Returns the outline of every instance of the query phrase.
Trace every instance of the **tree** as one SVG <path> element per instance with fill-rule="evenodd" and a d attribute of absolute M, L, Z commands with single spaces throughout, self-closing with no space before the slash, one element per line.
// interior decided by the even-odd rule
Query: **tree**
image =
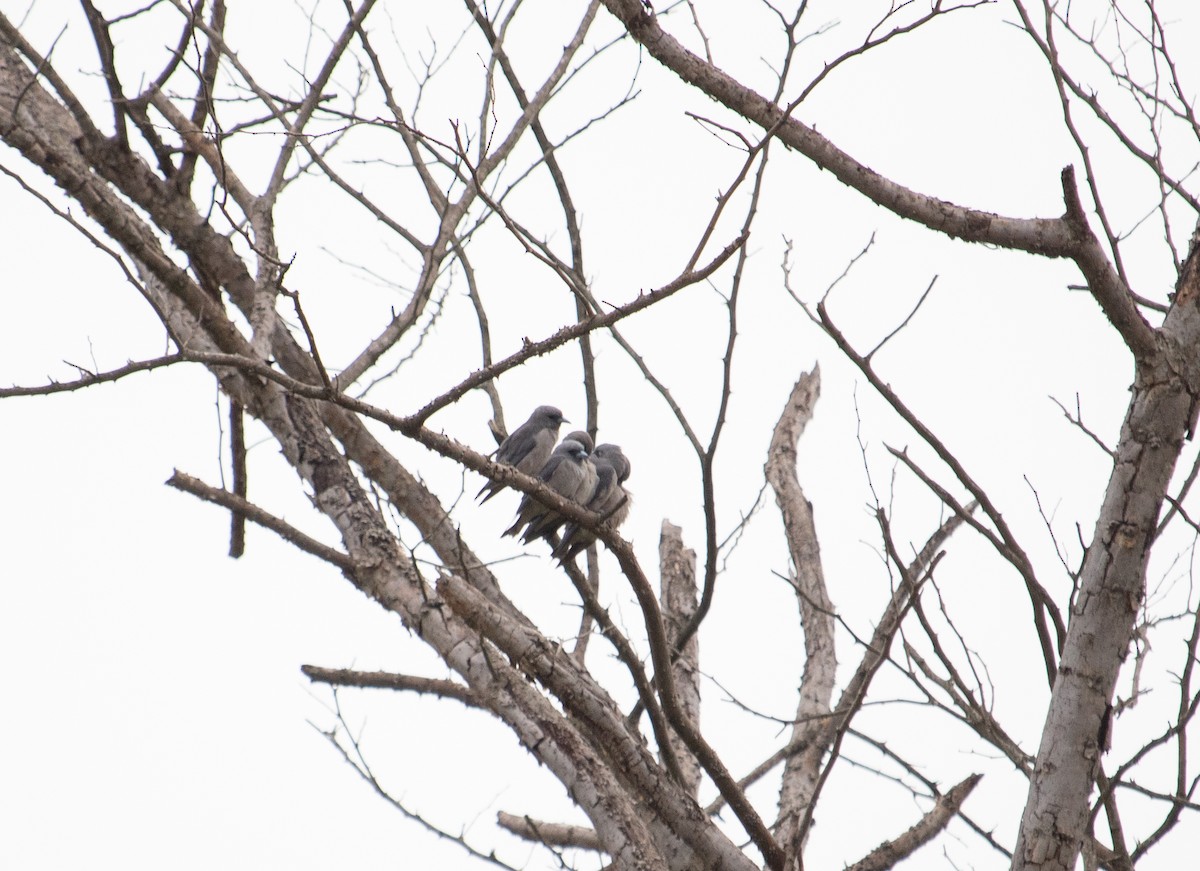
<path fill-rule="evenodd" d="M 4 399 L 70 392 L 150 371 L 202 367 L 218 381 L 228 422 L 228 486 L 176 471 L 168 484 L 230 512 L 232 557 L 245 553 L 247 523 L 267 529 L 337 572 L 405 625 L 447 668 L 446 676 L 305 666 L 315 683 L 433 694 L 487 712 L 561 783 L 588 826 L 504 812 L 499 825 L 584 865 L 598 852 L 615 868 L 890 867 L 933 839 L 960 832 L 969 861 L 1019 869 L 1152 867 L 1196 805 L 1192 729 L 1200 606 L 1191 584 L 1200 333 L 1196 122 L 1183 24 L 1157 3 L 896 5 L 833 26 L 816 7 L 649 6 L 634 0 L 430 11 L 332 3 L 263 24 L 220 2 L 159 2 L 115 11 L 86 0 L 60 46 L 37 4 L 26 18 L 0 17 L 0 129 L 10 190 L 61 218 L 55 250 L 93 246 L 111 258 L 154 316 L 165 354 L 128 347 L 129 362 L 4 388 Z M 592 436 L 617 432 L 662 521 L 657 572 L 649 569 L 647 542 L 489 457 L 493 444 L 459 435 L 490 414 L 497 441 L 526 408 L 578 391 Z M 539 500 L 599 536 L 585 561 L 504 563 L 495 512 L 469 504 L 479 474 Z M 821 368 L 805 366 L 822 336 L 821 359 L 838 374 L 840 437 L 828 451 L 797 446 L 820 396 Z M 328 737 L 371 784 L 398 806 L 336 706 Z M 298 495 L 325 524 L 285 519 L 277 468 L 247 445 L 277 446 Z M 1063 391 L 1064 424 L 1000 410 Z M 813 820 L 856 819 L 868 807 L 873 827 L 824 841 Z M 739 673 L 738 717 L 699 705 Z M 1128 386 L 1124 423 L 1094 423 Z M 786 553 L 786 571 L 742 594 L 735 579 L 769 575 Z M 914 93 L 911 72 L 930 59 L 935 77 Z M 988 286 L 973 317 L 962 301 L 972 284 Z M 807 495 L 823 476 L 841 504 Z M 500 861 L 462 834 L 458 841 L 481 861 Z M 867 538 L 875 567 L 846 554 Z M 71 266 L 43 263 L 53 287 Z M 979 53 L 1013 61 L 1002 77 Z M 957 164 L 952 151 L 969 145 L 979 159 Z M 783 590 L 799 617 L 779 620 Z M 565 576 L 578 599 L 559 608 Z M 975 815 L 977 793 L 1000 804 Z M 273 485 L 251 499 L 258 475 Z"/>

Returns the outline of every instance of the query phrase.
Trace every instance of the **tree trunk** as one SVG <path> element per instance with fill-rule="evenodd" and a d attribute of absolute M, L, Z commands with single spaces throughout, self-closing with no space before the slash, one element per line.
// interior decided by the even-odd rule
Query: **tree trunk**
<path fill-rule="evenodd" d="M 1144 598 L 1147 558 L 1171 476 L 1186 437 L 1191 435 L 1197 381 L 1195 351 L 1200 335 L 1200 266 L 1195 234 L 1173 304 L 1158 334 L 1159 352 L 1137 366 L 1132 399 L 1121 431 L 1115 464 L 1085 560 L 1037 757 L 1011 868 L 1015 871 L 1072 871 L 1088 829 L 1089 798 L 1111 727 L 1111 702 L 1120 668 L 1128 650 L 1137 613 Z"/>

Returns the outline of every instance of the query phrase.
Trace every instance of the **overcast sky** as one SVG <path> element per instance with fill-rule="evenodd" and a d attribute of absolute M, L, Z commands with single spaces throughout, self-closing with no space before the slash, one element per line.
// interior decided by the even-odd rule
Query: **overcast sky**
<path fill-rule="evenodd" d="M 228 559 L 228 515 L 163 485 L 175 468 L 219 485 L 227 464 L 224 404 L 209 373 L 187 365 L 69 394 L 0 401 L 6 504 L 0 529 L 0 655 L 7 691 L 0 731 L 0 868 L 357 868 L 472 867 L 461 848 L 428 833 L 377 797 L 321 735 L 335 725 L 331 693 L 300 674 L 302 663 L 447 677 L 447 669 L 400 625 L 332 569 L 253 527 L 242 560 Z M 756 502 L 771 429 L 797 376 L 820 363 L 823 395 L 799 449 L 800 478 L 814 507 L 830 591 L 846 624 L 867 634 L 889 590 L 872 515 L 874 485 L 903 542 L 918 546 L 944 517 L 936 501 L 887 454 L 886 444 L 932 457 L 786 294 L 781 263 L 790 242 L 793 290 L 815 302 L 869 243 L 871 247 L 829 297 L 829 311 L 864 350 L 877 344 L 935 280 L 927 305 L 876 359 L 882 373 L 990 492 L 1062 602 L 1070 589 L 1037 503 L 1075 566 L 1109 473 L 1106 454 L 1065 420 L 1053 397 L 1074 410 L 1077 394 L 1088 426 L 1113 443 L 1127 401 L 1132 361 L 1069 265 L 952 242 L 888 215 L 791 152 L 776 148 L 741 294 L 730 419 L 716 462 L 721 539 Z M 1016 217 L 1061 214 L 1060 169 L 1076 162 L 1048 74 L 1005 3 L 955 15 L 836 71 L 797 113 L 869 166 L 923 192 Z M 596 62 L 546 116 L 559 137 L 636 89 L 636 98 L 564 149 L 596 297 L 617 305 L 676 276 L 743 156 L 686 113 L 731 119 L 624 43 Z M 380 779 L 412 811 L 521 867 L 556 868 L 554 858 L 497 830 L 497 811 L 584 823 L 559 786 L 497 722 L 449 702 L 343 689 L 340 706 Z M 1 384 L 36 384 L 167 352 L 162 328 L 118 268 L 6 177 L 0 177 Z M 740 775 L 784 740 L 779 723 L 749 714 L 725 695 L 772 717 L 792 717 L 803 655 L 778 512 L 769 493 L 729 560 L 701 638 L 705 731 Z M 279 210 L 279 240 L 331 368 L 345 365 L 407 299 L 417 264 L 381 226 L 314 177 L 289 189 Z M 645 567 L 655 567 L 660 523 L 669 518 L 704 558 L 697 462 L 668 408 L 610 337 L 596 336 L 601 439 L 621 443 L 633 463 L 634 508 L 625 529 Z M 977 540 L 964 535 L 949 546 L 939 585 L 996 685 L 995 707 L 1028 752 L 1035 752 L 1048 695 L 1022 586 Z M 706 441 L 718 405 L 729 270 L 621 327 Z M 942 749 L 967 737 L 947 722 L 892 705 L 866 711 L 861 725 L 897 744 L 945 788 L 976 770 L 987 775 L 967 809 L 1011 846 L 1026 785 L 1004 760 Z M 813 867 L 840 867 L 913 823 L 924 808 L 867 769 L 881 758 L 851 742 L 818 814 L 810 854 Z M 574 308 L 563 289 L 497 226 L 471 243 L 499 357 L 571 320 Z M 500 538 L 518 499 L 509 492 L 477 509 L 467 497 L 454 511 L 465 535 L 549 636 L 568 640 L 579 624 L 576 596 L 544 551 Z M 340 28 L 341 3 L 231 3 L 227 41 L 275 92 L 295 96 L 323 57 L 326 36 L 308 36 L 308 5 L 324 27 Z M 458 279 L 422 353 L 366 397 L 395 412 L 411 412 L 479 366 L 478 330 Z M 76 8 L 35 2 L 24 29 L 54 63 L 106 124 L 110 121 L 86 23 Z M 780 40 L 767 13 L 698 5 L 718 63 L 768 90 Z M 578 351 L 571 345 L 508 374 L 498 382 L 511 428 L 540 403 L 556 403 L 579 426 L 585 415 Z M 250 497 L 326 542 L 338 543 L 260 426 L 250 424 Z M 452 121 L 477 128 L 483 42 L 470 30 L 418 118 L 433 135 L 452 138 Z M 385 3 L 368 20 L 377 35 L 444 58 L 467 21 L 456 6 L 413 22 L 411 4 Z M 508 50 L 533 83 L 555 57 L 572 25 L 543 2 L 518 14 Z M 413 190 L 394 141 L 365 137 L 346 145 L 363 153 L 362 184 L 401 215 Z M 482 479 L 379 427 L 375 431 L 448 502 L 478 489 Z M 829 2 L 812 4 L 809 28 L 830 25 L 800 50 L 809 75 L 862 38 L 863 27 Z M 1153 206 L 1153 185 L 1098 147 L 1116 224 L 1126 232 Z M 1130 237 L 1130 268 L 1141 294 L 1163 300 L 1174 276 L 1152 221 Z M 999 868 L 1008 863 L 959 825 L 913 866 Z M 490 404 L 475 392 L 433 418 L 431 426 L 488 452 Z M 166 7 L 117 45 L 153 75 L 179 25 Z M 1191 539 L 1181 532 L 1150 569 L 1177 611 L 1190 599 Z M 511 205 L 561 251 L 566 239 L 543 180 Z M 1173 702 L 1168 688 L 1122 718 L 1115 753 L 1160 727 Z M 277 139 L 265 134 L 236 154 L 252 188 L 261 186 Z M 606 600 L 635 637 L 642 636 L 636 608 L 606 556 Z M 1182 868 L 1185 835 L 1147 861 L 1146 868 Z M 596 639 L 588 662 L 599 674 L 619 679 L 610 650 Z M 736 236 L 742 211 L 721 224 L 708 256 Z M 591 42 L 599 47 L 619 32 L 602 9 Z M 838 630 L 843 673 L 860 655 L 848 633 Z M 863 794 L 887 800 L 888 814 L 862 816 Z M 1167 659 L 1149 661 L 1146 680 L 1167 682 Z M 1182 22 L 1175 46 L 1195 46 L 1195 20 Z M 20 21 L 27 0 L 0 0 L 0 11 Z M 686 8 L 666 19 L 693 43 Z M 1 165 L 25 175 L 19 155 L 0 147 Z M 778 777 L 751 793 L 770 809 Z M 355 73 L 347 67 L 329 89 L 346 91 Z M 106 15 L 142 4 L 103 3 Z M 624 704 L 630 688 L 609 681 Z M 500 101 L 501 129 L 513 109 Z"/>

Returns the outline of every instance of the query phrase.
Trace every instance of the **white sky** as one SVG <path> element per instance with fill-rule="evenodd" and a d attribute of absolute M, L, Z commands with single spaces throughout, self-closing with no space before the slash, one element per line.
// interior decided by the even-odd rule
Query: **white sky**
<path fill-rule="evenodd" d="M 332 570 L 252 527 L 244 559 L 229 560 L 227 515 L 162 485 L 174 468 L 220 483 L 224 417 L 211 376 L 194 366 L 146 374 L 67 396 L 0 401 L 7 501 L 0 530 L 0 655 L 7 691 L 0 732 L 0 868 L 352 868 L 470 867 L 463 850 L 426 833 L 378 799 L 311 726 L 330 729 L 329 694 L 300 675 L 301 663 L 445 676 L 447 670 L 404 629 Z M 742 294 L 730 421 L 717 460 L 722 538 L 756 498 L 771 428 L 797 375 L 820 362 L 823 398 L 800 446 L 800 477 L 815 508 L 827 578 L 840 615 L 866 634 L 888 594 L 856 432 L 856 402 L 871 472 L 901 540 L 919 546 L 942 514 L 911 476 L 896 474 L 885 443 L 931 457 L 784 293 L 780 269 L 786 237 L 794 242 L 795 289 L 814 301 L 874 235 L 875 245 L 830 299 L 831 313 L 865 349 L 889 332 L 937 275 L 927 308 L 876 360 L 884 375 L 992 494 L 1058 597 L 1069 589 L 1029 488 L 1035 488 L 1074 566 L 1108 476 L 1105 455 L 1068 424 L 1048 396 L 1073 407 L 1078 392 L 1088 426 L 1114 442 L 1131 380 L 1131 361 L 1069 266 L 939 239 L 874 207 L 792 153 L 777 148 Z M 1046 72 L 1002 4 L 959 14 L 835 73 L 797 113 L 862 161 L 920 191 L 1018 217 L 1061 213 L 1060 168 L 1075 161 Z M 562 152 L 585 231 L 588 269 L 598 298 L 618 304 L 675 276 L 741 158 L 683 113 L 730 118 L 643 58 L 636 99 Z M 340 702 L 381 780 L 411 809 L 513 864 L 552 869 L 555 859 L 496 830 L 496 811 L 581 821 L 558 785 L 497 723 L 452 703 L 345 689 Z M 162 330 L 111 262 L 2 177 L 0 385 L 71 378 L 68 362 L 105 369 L 164 352 Z M 279 238 L 329 366 L 344 365 L 404 301 L 415 266 L 399 242 L 318 182 L 302 181 L 283 199 Z M 714 611 L 701 634 L 702 668 L 742 702 L 777 717 L 791 717 L 803 656 L 792 594 L 772 573 L 789 568 L 774 502 L 769 496 L 720 579 Z M 634 509 L 625 530 L 647 568 L 656 564 L 659 523 L 670 518 L 704 558 L 696 463 L 668 410 L 610 339 L 597 337 L 602 439 L 622 443 L 633 464 Z M 1029 753 L 1035 752 L 1047 694 L 1023 590 L 978 541 L 963 535 L 951 544 L 938 583 L 997 686 L 995 709 Z M 707 439 L 719 390 L 727 269 L 713 287 L 697 287 L 621 327 Z M 968 736 L 944 720 L 895 704 L 866 712 L 860 725 L 908 754 L 945 788 L 976 770 L 987 774 L 966 810 L 1012 845 L 1025 786 L 1003 761 L 967 752 Z M 490 313 L 497 358 L 557 329 L 573 311 L 561 287 L 496 227 L 470 249 Z M 846 764 L 833 777 L 812 838 L 812 867 L 840 867 L 913 823 L 924 810 L 894 786 Z M 570 638 L 579 620 L 573 592 L 542 552 L 499 540 L 516 498 L 456 509 L 468 541 L 497 567 L 505 588 L 553 637 Z M 302 58 L 307 18 L 293 3 L 231 4 L 229 38 L 244 62 L 280 93 L 295 93 L 321 58 L 321 36 Z M 367 397 L 396 412 L 412 411 L 479 365 L 478 334 L 459 284 L 420 358 Z M 718 63 L 767 89 L 780 40 L 762 11 L 698 4 Z M 508 374 L 499 382 L 510 428 L 543 401 L 584 422 L 577 351 L 568 347 Z M 336 542 L 258 426 L 251 425 L 251 498 L 326 542 Z M 736 774 L 748 770 L 781 743 L 778 725 L 748 716 L 706 682 L 704 728 Z M 451 119 L 476 129 L 482 45 L 473 30 L 418 117 L 434 135 L 451 137 Z M 65 23 L 54 61 L 84 96 L 103 98 L 81 14 L 41 2 L 27 19 L 34 44 L 45 51 Z M 622 96 L 636 68 L 636 53 L 626 44 L 595 65 L 545 119 L 558 136 Z M 1119 722 L 1115 759 L 1161 727 L 1174 702 L 1165 672 L 1179 646 L 1169 626 L 1146 670 L 1155 691 Z M 543 2 L 518 15 L 510 50 L 531 86 L 557 54 L 569 27 Z M 1146 177 L 1097 148 L 1117 226 L 1127 231 L 1154 203 Z M 1152 223 L 1131 238 L 1131 269 L 1141 294 L 1162 300 L 1173 277 Z M 913 865 L 995 868 L 1007 865 L 960 824 Z M 481 482 L 391 433 L 381 438 L 447 498 Z M 427 232 L 403 169 L 357 167 L 364 189 Z M 435 417 L 432 425 L 486 451 L 488 404 L 476 393 Z M 566 239 L 542 179 L 509 205 L 562 251 Z M 381 42 L 393 29 L 411 53 L 426 46 L 409 4 L 385 4 L 369 19 Z M 857 23 L 845 20 L 801 50 L 812 71 L 862 37 Z M 259 188 L 276 139 L 265 135 L 230 160 Z M 155 70 L 176 20 L 120 45 Z M 1183 533 L 1156 558 L 1150 581 L 1188 579 Z M 607 564 L 606 597 L 635 638 L 641 625 L 613 565 Z M 394 141 L 365 135 L 346 144 L 366 157 L 403 161 Z M 1186 833 L 1138 867 L 1180 868 Z M 608 647 L 594 639 L 589 664 L 619 680 Z M 429 21 L 444 54 L 463 16 Z M 839 652 L 843 680 L 860 656 L 844 631 Z M 815 3 L 812 27 L 844 15 L 839 4 Z M 778 779 L 769 778 L 752 794 L 769 815 Z M 875 766 L 879 757 L 848 741 L 849 760 Z M 341 3 L 322 3 L 320 20 L 339 28 Z M 736 236 L 736 209 L 710 250 Z M 27 3 L 0 0 L 0 11 L 19 20 Z M 1178 608 L 1188 591 L 1181 581 L 1162 605 Z M 617 33 L 601 10 L 594 41 Z M 21 171 L 20 157 L 0 149 L 2 165 Z M 496 111 L 502 129 L 513 113 L 506 99 Z M 1129 834 L 1147 831 L 1134 807 Z M 678 12 L 671 28 L 695 39 Z"/>

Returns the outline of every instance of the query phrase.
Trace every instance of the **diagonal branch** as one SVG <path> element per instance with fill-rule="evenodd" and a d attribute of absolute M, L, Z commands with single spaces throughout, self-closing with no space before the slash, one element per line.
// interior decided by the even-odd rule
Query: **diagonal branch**
<path fill-rule="evenodd" d="M 989 541 L 1006 560 L 1019 572 L 1026 586 L 1034 611 L 1035 625 L 1042 648 L 1048 683 L 1053 683 L 1056 668 L 1055 651 L 1046 622 L 1047 616 L 1053 624 L 1057 645 L 1060 649 L 1067 631 L 1059 609 L 1038 579 L 1031 561 L 999 511 L 983 488 L 974 480 L 952 452 L 900 398 L 891 385 L 885 382 L 869 361 L 856 350 L 830 317 L 823 300 L 817 304 L 815 316 L 805 305 L 804 310 L 834 341 L 843 354 L 865 375 L 871 384 L 902 418 L 937 454 L 980 505 L 999 533 L 999 537 L 985 533 Z M 934 482 L 926 476 L 921 478 L 932 487 Z M 909 464 L 916 474 L 920 474 L 914 464 Z M 946 496 L 948 505 L 956 504 Z M 898 458 L 905 460 L 905 456 L 897 454 Z"/>
<path fill-rule="evenodd" d="M 640 293 L 636 299 L 605 314 L 597 314 L 561 329 L 548 338 L 535 342 L 526 341 L 521 350 L 488 367 L 476 371 L 453 389 L 434 399 L 409 418 L 414 424 L 420 424 L 437 411 L 453 403 L 467 393 L 531 358 L 543 355 L 567 342 L 601 328 L 607 327 L 628 316 L 644 309 L 681 290 L 705 280 L 720 268 L 747 240 L 748 234 L 743 233 L 726 246 L 707 264 L 697 269 L 687 271 L 656 290 Z"/>
<path fill-rule="evenodd" d="M 470 586 L 454 575 L 442 574 L 436 588 L 456 615 L 494 644 L 524 672 L 534 677 L 557 697 L 578 727 L 592 738 L 593 746 L 622 763 L 613 767 L 647 804 L 643 812 L 670 825 L 676 836 L 702 856 L 712 850 L 732 867 L 748 868 L 752 863 L 713 827 L 700 821 L 693 801 L 673 779 L 666 777 L 641 743 L 627 728 L 614 702 L 599 684 L 560 646 L 549 641 L 535 629 L 507 618 Z"/>
<path fill-rule="evenodd" d="M 1156 355 L 1155 331 L 1138 313 L 1127 288 L 1100 247 L 1071 194 L 1074 186 L 1073 169 L 1064 170 L 1063 184 L 1067 198 L 1066 214 L 1056 218 L 1013 218 L 966 207 L 911 190 L 859 162 L 814 129 L 789 116 L 789 112 L 690 51 L 661 28 L 655 16 L 637 0 L 604 0 L 606 7 L 657 61 L 705 94 L 775 136 L 845 184 L 899 216 L 913 220 L 947 236 L 1046 256 L 1073 259 L 1088 280 L 1089 288 L 1136 357 L 1147 358 Z"/>
<path fill-rule="evenodd" d="M 352 557 L 318 541 L 298 530 L 280 518 L 274 516 L 245 499 L 227 491 L 206 484 L 198 479 L 176 470 L 166 483 L 170 486 L 239 513 L 246 518 L 276 533 L 282 538 L 298 548 L 336 566 L 352 578 L 358 570 Z"/>
<path fill-rule="evenodd" d="M 938 835 L 958 813 L 961 806 L 982 778 L 981 774 L 972 774 L 938 798 L 934 807 L 919 821 L 900 836 L 879 846 L 860 861 L 848 867 L 847 871 L 885 871 L 892 868 L 898 862 L 911 856 L 915 851 Z"/>
<path fill-rule="evenodd" d="M 655 16 L 645 11 L 640 0 L 604 0 L 606 8 L 624 25 L 632 37 L 666 68 L 716 101 L 766 130 L 775 129 L 777 137 L 849 186 L 897 214 L 957 238 L 1058 257 L 1068 257 L 1073 246 L 1063 219 L 1011 218 L 964 207 L 907 189 L 852 158 L 815 130 L 785 115 L 779 106 L 693 53 L 661 28 Z"/>

